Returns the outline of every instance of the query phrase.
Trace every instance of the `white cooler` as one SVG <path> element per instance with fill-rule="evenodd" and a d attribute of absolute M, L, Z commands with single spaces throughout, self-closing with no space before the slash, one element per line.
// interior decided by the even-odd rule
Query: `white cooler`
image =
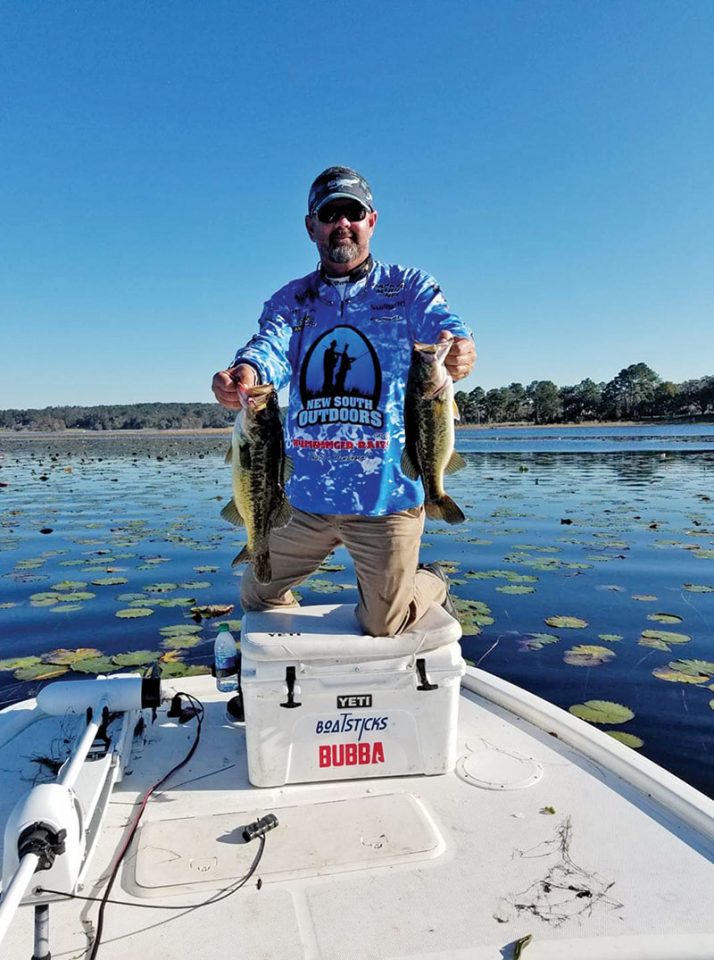
<path fill-rule="evenodd" d="M 326 605 L 249 613 L 244 617 L 241 642 L 242 678 L 249 777 L 252 785 L 266 787 L 292 783 L 413 774 L 445 774 L 455 765 L 459 686 L 465 667 L 458 641 L 461 635 L 461 625 L 435 604 L 410 632 L 394 637 L 374 637 L 362 635 L 351 605 Z"/>

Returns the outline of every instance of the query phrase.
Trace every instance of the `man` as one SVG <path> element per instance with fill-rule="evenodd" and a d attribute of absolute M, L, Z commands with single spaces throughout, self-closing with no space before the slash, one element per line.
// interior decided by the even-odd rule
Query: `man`
<path fill-rule="evenodd" d="M 258 332 L 237 354 L 230 367 L 214 375 L 212 387 L 218 402 L 229 409 L 239 409 L 239 388 L 271 382 L 278 388 L 290 383 L 285 445 L 295 467 L 286 489 L 294 511 L 289 525 L 271 532 L 270 551 L 273 574 L 270 584 L 258 584 L 250 567 L 242 577 L 241 601 L 245 611 L 295 605 L 290 589 L 309 576 L 338 544 L 344 544 L 353 558 L 360 596 L 356 614 L 365 632 L 377 636 L 398 634 L 410 628 L 433 603 L 448 603 L 447 581 L 437 567 L 417 569 L 419 546 L 424 525 L 423 486 L 404 475 L 399 464 L 404 444 L 404 399 L 413 342 L 453 341 L 445 363 L 454 381 L 468 376 L 477 357 L 470 331 L 450 309 L 434 279 L 419 270 L 376 262 L 370 255 L 370 243 L 378 217 L 370 187 L 362 175 L 347 167 L 331 167 L 321 173 L 311 185 L 305 225 L 321 259 L 318 270 L 281 288 L 265 303 Z M 342 357 L 350 356 L 350 390 L 344 391 L 344 376 L 332 381 L 337 341 L 344 343 Z"/>

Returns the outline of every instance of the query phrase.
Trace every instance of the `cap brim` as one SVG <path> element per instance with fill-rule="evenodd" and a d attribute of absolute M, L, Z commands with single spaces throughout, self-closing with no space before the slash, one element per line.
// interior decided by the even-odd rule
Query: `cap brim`
<path fill-rule="evenodd" d="M 311 212 L 312 214 L 316 214 L 323 206 L 332 201 L 338 199 L 347 199 L 358 202 L 362 206 L 369 212 L 371 212 L 373 208 L 366 203 L 363 199 L 350 193 L 341 192 L 337 192 L 329 195 L 322 200 L 319 204 L 315 206 Z"/>

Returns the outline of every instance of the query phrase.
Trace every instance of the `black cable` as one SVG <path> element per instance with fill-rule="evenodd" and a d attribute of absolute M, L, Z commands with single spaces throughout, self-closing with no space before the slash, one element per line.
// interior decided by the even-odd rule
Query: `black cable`
<path fill-rule="evenodd" d="M 217 895 L 199 903 L 176 905 L 144 904 L 133 901 L 122 901 L 97 897 L 92 897 L 39 887 L 35 888 L 34 892 L 38 894 L 53 894 L 72 899 L 94 902 L 135 907 L 145 909 L 174 910 L 187 910 L 196 909 L 216 903 L 228 898 L 245 885 L 255 873 L 262 857 L 265 845 L 265 836 L 259 836 L 259 847 L 248 871 L 238 882 L 220 891 Z"/>
<path fill-rule="evenodd" d="M 142 800 L 137 814 L 122 848 L 121 848 L 103 895 L 101 899 L 96 928 L 96 934 L 88 960 L 95 960 L 103 933 L 104 913 L 112 888 L 117 876 L 121 865 L 135 834 L 147 803 L 153 792 L 157 789 L 174 773 L 188 762 L 194 754 L 200 739 L 204 710 L 203 704 L 189 694 L 182 693 L 189 701 L 198 706 L 196 735 L 193 744 L 184 759 L 175 766 L 146 792 Z"/>

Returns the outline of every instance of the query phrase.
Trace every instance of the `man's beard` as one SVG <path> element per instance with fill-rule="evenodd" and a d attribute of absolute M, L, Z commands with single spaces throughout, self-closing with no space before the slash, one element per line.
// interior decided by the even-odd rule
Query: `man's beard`
<path fill-rule="evenodd" d="M 357 244 L 350 239 L 349 242 L 338 242 L 332 239 L 329 243 L 328 250 L 330 260 L 335 263 L 348 263 L 355 259 L 359 256 L 359 248 Z"/>

